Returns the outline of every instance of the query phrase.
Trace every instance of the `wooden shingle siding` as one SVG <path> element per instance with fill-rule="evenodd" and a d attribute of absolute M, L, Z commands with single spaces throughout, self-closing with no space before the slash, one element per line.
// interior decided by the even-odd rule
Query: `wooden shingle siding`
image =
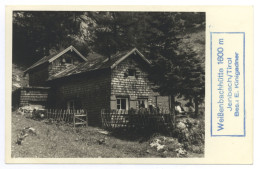
<path fill-rule="evenodd" d="M 66 69 L 70 66 L 73 65 L 78 65 L 76 64 L 81 63 L 85 61 L 81 58 L 77 56 L 75 52 L 67 52 L 69 53 L 65 53 L 64 55 L 50 63 L 48 67 L 48 71 L 49 77 Z M 64 58 L 66 61 L 66 59 L 70 59 L 72 62 L 71 64 L 67 63 L 65 63 L 63 62 Z"/>
<path fill-rule="evenodd" d="M 28 105 L 33 104 L 38 104 L 43 106 L 47 106 L 46 105 L 48 98 L 49 92 L 49 88 L 45 88 L 29 87 L 23 87 L 25 88 L 21 88 L 14 92 L 13 96 L 14 100 L 15 102 L 17 102 L 12 104 L 19 107 Z"/>
<path fill-rule="evenodd" d="M 29 86 L 45 86 L 45 82 L 48 78 L 49 77 L 48 74 L 48 65 L 47 63 L 42 65 L 38 67 L 37 67 L 31 71 L 29 73 Z"/>
<path fill-rule="evenodd" d="M 29 85 L 32 86 L 46 86 L 46 81 L 49 77 L 62 71 L 66 69 L 70 66 L 72 65 L 76 65 L 85 61 L 74 52 L 68 52 L 64 54 L 63 55 L 52 62 L 51 63 L 47 62 L 30 70 L 29 73 Z M 71 59 L 72 62 L 70 63 L 66 63 L 62 61 L 65 59 Z"/>
<path fill-rule="evenodd" d="M 134 56 L 130 56 L 113 69 L 111 75 L 111 105 L 112 109 L 116 109 L 116 97 L 125 96 L 125 97 L 129 97 L 129 104 L 130 108 L 137 108 L 137 99 L 140 98 L 147 98 L 148 100 L 148 105 L 156 105 L 155 101 L 155 96 L 159 96 L 159 94 L 155 92 L 153 92 L 152 88 L 152 84 L 148 79 L 148 71 Z M 136 71 L 136 75 L 131 77 L 127 75 L 129 69 L 133 69 Z M 164 107 L 167 106 L 168 108 L 168 104 L 166 102 L 166 106 L 164 103 Z"/>
<path fill-rule="evenodd" d="M 56 98 L 51 102 L 55 108 L 66 108 L 66 103 L 71 100 L 79 103 L 76 103 L 82 107 L 79 107 L 88 111 L 89 124 L 93 126 L 101 126 L 101 117 L 100 113 L 102 108 L 110 109 L 110 99 L 111 87 L 110 71 L 107 69 L 102 71 L 96 72 L 89 75 L 83 75 L 79 77 L 71 77 L 63 81 L 55 82 L 52 92 L 54 94 L 49 98 Z"/>
<path fill-rule="evenodd" d="M 135 108 L 133 109 L 139 108 L 139 103 L 144 103 L 146 108 L 150 105 L 155 106 L 164 106 L 164 108 L 168 108 L 168 97 L 162 97 L 157 93 L 152 90 L 152 83 L 149 81 L 148 76 L 150 63 L 141 57 L 135 52 L 130 52 L 110 58 L 112 60 L 104 59 L 106 60 L 96 64 L 92 67 L 88 61 L 75 69 L 68 69 L 68 72 L 62 70 L 68 68 L 61 64 L 63 58 L 70 57 L 75 57 L 69 53 L 55 60 L 49 65 L 48 74 L 49 75 L 59 72 L 58 75 L 65 73 L 63 76 L 49 80 L 47 84 L 51 87 L 48 97 L 48 108 L 61 109 L 85 109 L 88 113 L 89 125 L 96 126 L 101 126 L 101 110 L 103 109 L 108 110 L 115 109 L 119 106 L 120 109 Z M 120 103 L 117 105 L 117 98 L 119 98 Z"/>

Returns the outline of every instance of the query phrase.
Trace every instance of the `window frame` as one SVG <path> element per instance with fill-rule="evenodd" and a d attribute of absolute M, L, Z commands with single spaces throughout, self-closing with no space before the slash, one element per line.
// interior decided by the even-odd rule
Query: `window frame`
<path fill-rule="evenodd" d="M 136 77 L 136 69 L 128 69 L 128 77 Z M 130 75 L 130 73 L 132 70 L 133 75 Z"/>
<path fill-rule="evenodd" d="M 144 101 L 144 108 L 148 108 L 148 98 L 137 98 L 138 107 L 140 110 L 141 106 L 140 107 L 141 103 L 140 105 L 141 101 Z"/>
<path fill-rule="evenodd" d="M 129 108 L 129 99 L 126 97 L 117 97 L 116 100 L 116 106 L 117 110 L 128 110 Z M 122 100 L 125 100 L 125 105 L 126 103 L 125 107 L 127 108 L 123 109 L 122 108 Z M 120 108 L 117 107 L 120 106 Z M 119 104 L 118 102 L 119 100 Z"/>

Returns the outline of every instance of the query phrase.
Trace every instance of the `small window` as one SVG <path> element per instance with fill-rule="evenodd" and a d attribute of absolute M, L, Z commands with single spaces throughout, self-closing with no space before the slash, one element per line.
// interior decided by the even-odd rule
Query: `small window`
<path fill-rule="evenodd" d="M 128 69 L 128 76 L 130 76 L 134 77 L 136 74 L 136 70 L 134 69 Z"/>
<path fill-rule="evenodd" d="M 129 110 L 128 109 L 128 99 L 126 98 L 117 98 L 117 109 Z"/>
<path fill-rule="evenodd" d="M 64 58 L 61 60 L 62 64 L 73 64 L 73 59 L 71 58 Z"/>
<path fill-rule="evenodd" d="M 72 59 L 70 58 L 66 58 L 66 63 L 71 64 L 72 64 Z"/>
<path fill-rule="evenodd" d="M 76 65 L 80 62 L 77 60 L 76 60 L 74 61 L 74 65 Z"/>
<path fill-rule="evenodd" d="M 138 99 L 138 107 L 141 108 L 148 108 L 148 99 L 144 98 L 140 99 Z"/>

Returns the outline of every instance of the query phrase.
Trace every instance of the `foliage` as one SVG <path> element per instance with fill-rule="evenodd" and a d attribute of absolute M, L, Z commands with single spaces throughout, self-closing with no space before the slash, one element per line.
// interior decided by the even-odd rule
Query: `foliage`
<path fill-rule="evenodd" d="M 170 95 L 173 108 L 175 103 L 174 98 L 183 96 L 187 99 L 194 100 L 197 113 L 199 103 L 203 102 L 205 94 L 205 65 L 205 13 L 191 12 L 93 12 L 84 12 L 66 11 L 62 12 L 24 11 L 14 11 L 13 16 L 13 61 L 29 65 L 47 55 L 51 54 L 72 44 L 84 55 L 94 51 L 102 54 L 108 57 L 116 52 L 130 49 L 136 47 L 147 57 L 152 61 L 152 70 L 150 78 L 157 86 L 153 89 L 164 95 Z"/>
<path fill-rule="evenodd" d="M 155 90 L 159 92 L 163 95 L 170 95 L 171 97 L 172 110 L 174 111 L 175 103 L 175 98 L 176 96 L 180 97 L 184 96 L 188 99 L 194 98 L 195 103 L 203 100 L 204 96 L 205 84 L 203 63 L 204 65 L 204 55 L 201 56 L 194 48 L 196 44 L 187 43 L 187 37 L 179 38 L 180 32 L 184 29 L 180 26 L 183 20 L 178 17 L 180 15 L 172 15 L 168 13 L 164 16 L 166 25 L 169 25 L 168 29 L 162 29 L 158 28 L 164 33 L 159 35 L 158 34 L 159 38 L 153 37 L 161 41 L 160 45 L 155 46 L 154 48 L 158 51 L 154 52 L 155 58 L 153 63 L 152 72 L 150 78 L 157 85 Z M 198 104 L 195 104 L 195 109 L 197 113 L 198 110 Z M 201 28 L 203 31 L 203 23 L 199 23 Z M 185 16 L 185 12 L 181 14 Z M 202 41 L 206 42 L 203 38 Z M 164 20 L 161 17 L 160 20 Z"/>
<path fill-rule="evenodd" d="M 183 144 L 185 149 L 195 153 L 202 153 L 204 152 L 205 134 L 205 129 L 204 120 L 201 119 L 199 120 L 191 118 L 183 118 L 182 120 L 181 118 L 177 124 L 177 128 L 175 131 L 175 137 L 178 138 L 178 141 Z"/>
<path fill-rule="evenodd" d="M 19 66 L 15 64 L 12 64 L 12 91 L 14 91 L 19 88 L 22 87 L 27 86 L 28 84 L 28 78 L 27 76 L 23 77 L 23 73 L 24 75 L 23 71 L 26 69 L 23 67 Z"/>
<path fill-rule="evenodd" d="M 192 32 L 201 31 L 205 31 L 205 15 L 202 13 L 194 13 L 152 12 L 133 13 L 127 12 L 102 12 L 98 13 L 95 13 L 90 17 L 97 22 L 97 28 L 95 32 L 96 36 L 94 42 L 95 50 L 102 52 L 104 55 L 108 56 L 120 50 L 128 49 L 131 47 L 136 47 L 140 50 L 153 61 L 152 72 L 150 78 L 157 86 L 153 89 L 159 92 L 163 95 L 180 96 L 184 95 L 188 99 L 192 98 L 201 102 L 204 97 L 204 71 L 203 67 L 204 61 L 204 50 L 201 48 L 197 48 L 197 41 L 200 45 L 204 46 L 205 39 L 199 39 L 195 42 L 188 42 L 190 38 L 187 36 L 183 36 L 189 33 L 192 37 Z"/>
<path fill-rule="evenodd" d="M 88 49 L 86 34 L 86 25 L 84 25 L 85 21 L 81 16 L 85 13 L 81 12 L 65 12 L 27 11 L 15 11 L 13 14 L 13 59 L 15 63 L 23 64 L 28 66 L 38 60 L 42 57 L 49 55 L 51 50 L 56 51 L 67 47 L 72 44 L 83 51 L 87 51 Z"/>

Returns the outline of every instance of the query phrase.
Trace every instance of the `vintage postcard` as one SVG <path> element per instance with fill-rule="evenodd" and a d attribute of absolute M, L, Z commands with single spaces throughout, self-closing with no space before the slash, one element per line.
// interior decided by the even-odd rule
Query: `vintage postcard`
<path fill-rule="evenodd" d="M 53 163 L 124 164 L 253 164 L 253 6 L 248 6 L 6 6 L 6 163 Z"/>

